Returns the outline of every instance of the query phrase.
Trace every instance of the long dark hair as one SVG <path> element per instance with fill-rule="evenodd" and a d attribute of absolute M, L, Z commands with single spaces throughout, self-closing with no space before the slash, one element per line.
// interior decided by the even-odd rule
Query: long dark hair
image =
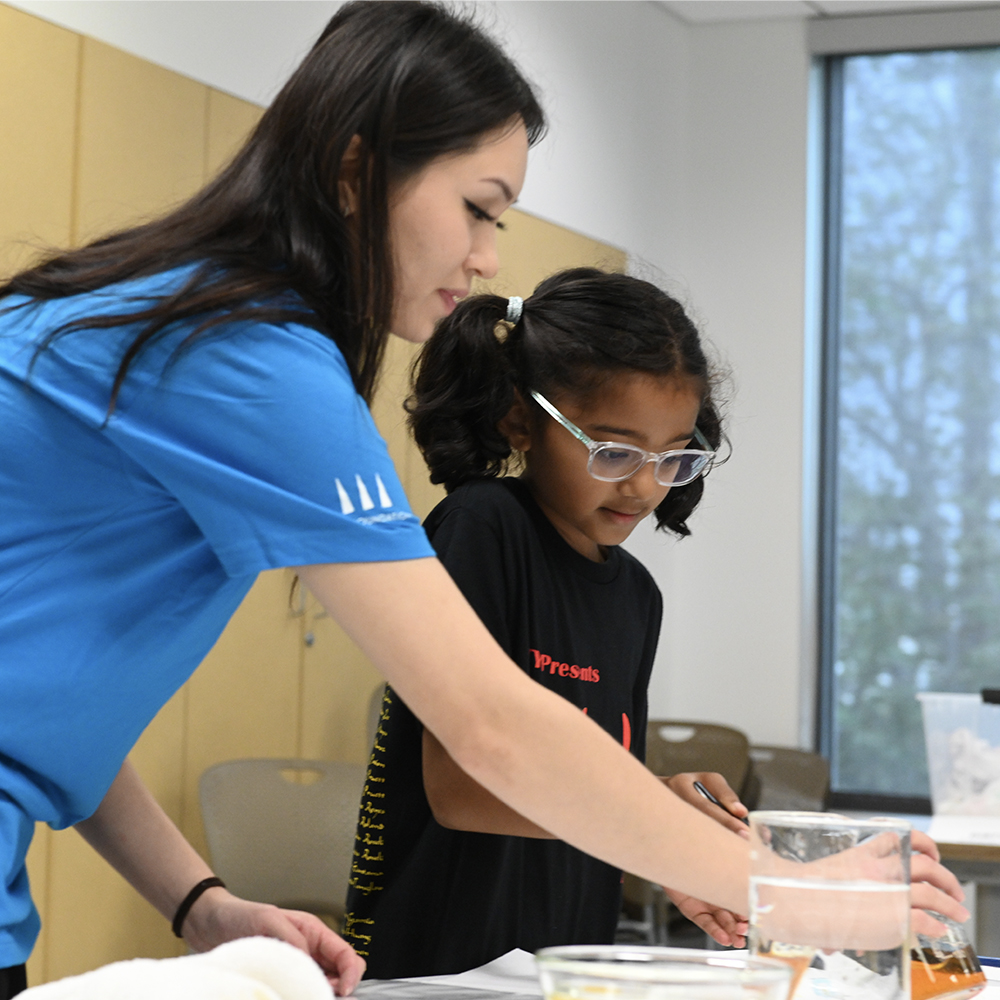
<path fill-rule="evenodd" d="M 198 265 L 179 290 L 149 307 L 112 316 L 83 318 L 51 332 L 41 347 L 70 330 L 143 324 L 122 357 L 112 388 L 111 408 L 135 356 L 175 319 L 203 317 L 184 345 L 207 329 L 241 319 L 303 322 L 332 338 L 343 352 L 358 391 L 369 401 L 373 394 L 393 308 L 393 264 L 388 215 L 390 189 L 441 155 L 473 149 L 486 134 L 524 122 L 531 143 L 542 136 L 546 120 L 530 86 L 506 55 L 468 18 L 431 3 L 358 0 L 341 7 L 230 164 L 196 195 L 161 219 L 102 238 L 83 248 L 57 255 L 0 285 L 0 297 L 16 292 L 40 300 L 70 296 L 189 263 Z M 338 182 L 345 153 L 354 135 L 361 139 L 358 211 L 350 227 L 339 203 Z"/>
<path fill-rule="evenodd" d="M 529 401 L 531 389 L 546 395 L 562 392 L 585 395 L 616 374 L 635 371 L 691 380 L 702 394 L 697 427 L 714 450 L 719 448 L 723 435 L 720 415 L 711 395 L 716 380 L 701 345 L 697 330 L 678 302 L 650 282 L 587 267 L 560 272 L 543 281 L 524 303 L 521 318 L 512 325 L 504 322 L 509 300 L 492 294 L 467 297 L 439 326 L 415 363 L 412 395 L 407 402 L 413 434 L 431 471 L 431 480 L 451 490 L 470 479 L 497 476 L 509 471 L 513 450 L 498 426 L 519 394 Z M 691 533 L 685 522 L 701 499 L 704 487 L 702 477 L 687 485 L 671 489 L 656 511 L 657 527 L 683 536 Z"/>

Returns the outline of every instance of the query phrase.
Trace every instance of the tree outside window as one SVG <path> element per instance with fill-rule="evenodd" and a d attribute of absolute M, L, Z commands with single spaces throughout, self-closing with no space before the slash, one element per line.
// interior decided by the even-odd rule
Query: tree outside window
<path fill-rule="evenodd" d="M 1000 686 L 1000 79 L 1000 48 L 840 57 L 831 68 L 831 204 L 835 209 L 828 274 L 828 362 L 826 486 L 827 516 L 825 691 L 821 728 L 836 791 L 926 797 L 928 789 L 921 717 L 915 694 L 920 691 L 971 691 Z"/>

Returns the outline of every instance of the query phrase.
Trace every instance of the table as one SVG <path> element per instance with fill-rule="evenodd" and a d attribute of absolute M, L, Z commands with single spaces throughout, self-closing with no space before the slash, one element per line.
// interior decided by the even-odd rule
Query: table
<path fill-rule="evenodd" d="M 527 952 L 515 950 L 480 969 L 454 976 L 427 977 L 423 979 L 361 982 L 354 995 L 361 1000 L 540 1000 L 542 994 L 535 974 L 533 957 Z M 976 1000 L 1000 1000 L 1000 968 L 986 968 L 985 972 L 989 981 L 986 989 Z M 806 980 L 796 993 L 796 1000 L 815 1000 Z"/>
<path fill-rule="evenodd" d="M 974 939 L 979 955 L 1000 956 L 1000 846 L 938 840 L 938 846 L 944 863 L 961 881 L 974 883 L 976 887 L 974 900 L 969 900 L 974 914 L 975 925 L 970 936 Z"/>
<path fill-rule="evenodd" d="M 444 984 L 442 976 L 435 982 L 426 982 L 401 980 L 393 981 L 370 981 L 361 984 L 354 995 L 361 1000 L 539 1000 L 542 995 L 540 991 L 525 994 L 502 990 L 494 990 Z M 986 969 L 987 975 L 990 980 L 985 990 L 977 996 L 977 1000 L 1000 1000 L 1000 969 Z M 811 1000 L 812 995 L 808 990 L 808 983 L 803 983 L 796 995 L 796 1000 Z"/>

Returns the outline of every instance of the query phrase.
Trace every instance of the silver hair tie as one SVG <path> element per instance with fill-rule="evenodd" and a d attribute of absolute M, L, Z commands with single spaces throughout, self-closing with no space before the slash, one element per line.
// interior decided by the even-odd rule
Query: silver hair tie
<path fill-rule="evenodd" d="M 523 308 L 523 298 L 515 296 L 510 296 L 508 300 L 506 316 L 506 320 L 515 325 L 519 320 L 522 314 Z"/>

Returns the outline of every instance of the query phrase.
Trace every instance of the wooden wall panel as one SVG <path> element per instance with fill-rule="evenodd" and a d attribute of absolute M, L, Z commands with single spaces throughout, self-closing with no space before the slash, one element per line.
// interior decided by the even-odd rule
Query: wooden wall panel
<path fill-rule="evenodd" d="M 251 103 L 214 89 L 210 89 L 208 95 L 206 152 L 206 180 L 227 163 L 246 138 L 265 110 Z"/>
<path fill-rule="evenodd" d="M 367 658 L 310 595 L 305 622 L 308 636 L 313 638 L 304 648 L 302 692 L 302 757 L 341 760 L 366 764 L 369 750 L 366 737 L 366 722 L 371 692 L 384 681 Z"/>
<path fill-rule="evenodd" d="M 78 73 L 81 42 L 80 36 L 9 7 L 0 4 L 0 193 L 0 278 L 27 264 L 39 246 L 65 247 L 70 237 L 71 202 Z"/>
<path fill-rule="evenodd" d="M 546 221 L 523 211 L 511 209 L 503 217 L 506 228 L 498 233 L 497 247 L 502 269 L 497 277 L 483 284 L 495 294 L 528 296 L 541 280 L 556 271 L 571 267 L 590 266 L 623 273 L 627 265 L 627 254 L 622 250 Z"/>
<path fill-rule="evenodd" d="M 188 700 L 184 731 L 182 805 L 179 825 L 192 844 L 207 858 L 207 852 L 198 801 L 198 781 L 204 769 L 218 762 L 243 757 L 293 757 L 299 753 L 301 612 L 290 604 L 293 575 L 288 569 L 263 572 L 224 632 L 185 687 Z"/>
<path fill-rule="evenodd" d="M 204 181 L 208 87 L 87 37 L 83 39 L 81 72 L 77 201 L 74 237 L 79 244 L 115 228 L 156 215 L 196 191 Z"/>

